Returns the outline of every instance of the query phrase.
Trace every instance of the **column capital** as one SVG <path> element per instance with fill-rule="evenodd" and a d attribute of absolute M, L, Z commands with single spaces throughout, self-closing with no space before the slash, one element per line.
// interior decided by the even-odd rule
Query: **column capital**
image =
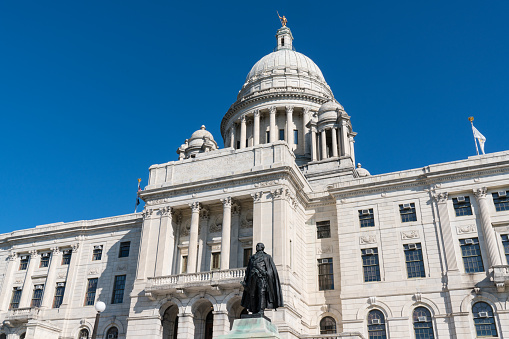
<path fill-rule="evenodd" d="M 274 199 L 282 199 L 286 197 L 287 193 L 287 189 L 280 187 L 282 188 L 277 188 L 271 192 L 273 196 Z"/>
<path fill-rule="evenodd" d="M 252 199 L 253 197 L 254 203 L 262 202 L 261 201 L 263 195 L 263 193 L 261 190 L 260 192 L 256 192 L 251 194 Z"/>
<path fill-rule="evenodd" d="M 303 114 L 304 116 L 308 116 L 310 113 L 310 108 L 308 107 L 304 107 L 303 112 Z"/>
<path fill-rule="evenodd" d="M 291 114 L 292 112 L 293 114 L 294 106 L 292 105 L 288 105 L 284 108 L 286 108 L 286 112 Z"/>
<path fill-rule="evenodd" d="M 241 123 L 246 123 L 246 114 L 242 114 L 244 115 L 241 115 L 240 119 Z"/>
<path fill-rule="evenodd" d="M 80 244 L 78 242 L 74 242 L 76 243 L 71 244 L 73 254 L 74 253 L 76 253 L 78 251 L 79 247 Z"/>
<path fill-rule="evenodd" d="M 11 250 L 9 254 L 8 255 L 8 259 L 11 261 L 15 261 L 17 259 L 18 255 L 18 253 L 12 250 Z"/>
<path fill-rule="evenodd" d="M 269 109 L 269 113 L 271 114 L 275 114 L 276 112 L 276 107 L 274 106 L 270 106 Z"/>
<path fill-rule="evenodd" d="M 201 204 L 198 202 L 194 202 L 188 205 L 191 207 L 193 213 L 199 213 L 201 208 Z"/>
<path fill-rule="evenodd" d="M 169 206 L 166 206 L 159 209 L 159 214 L 160 212 L 161 216 L 167 216 L 171 218 L 173 213 L 173 208 Z"/>
<path fill-rule="evenodd" d="M 227 197 L 219 200 L 222 202 L 224 207 L 229 207 L 231 208 L 232 203 L 232 199 L 231 197 Z"/>
<path fill-rule="evenodd" d="M 39 255 L 37 250 L 31 250 L 30 249 L 29 254 L 31 258 L 35 258 Z"/>
<path fill-rule="evenodd" d="M 487 192 L 487 188 L 485 187 L 481 187 L 477 188 L 474 188 L 473 191 L 474 195 L 478 200 L 481 199 L 486 198 Z"/>
<path fill-rule="evenodd" d="M 152 215 L 154 211 L 154 209 L 150 208 L 146 208 L 142 211 L 142 215 L 144 218 L 145 219 L 151 218 Z"/>
<path fill-rule="evenodd" d="M 444 203 L 447 201 L 448 197 L 448 193 L 446 192 L 433 192 L 432 195 L 433 199 L 438 203 Z"/>
<path fill-rule="evenodd" d="M 53 247 L 51 249 L 53 255 L 58 255 L 60 252 L 60 248 L 57 246 Z"/>
<path fill-rule="evenodd" d="M 203 220 L 208 220 L 210 217 L 210 211 L 207 207 L 203 207 L 200 212 L 200 219 Z"/>
<path fill-rule="evenodd" d="M 254 117 L 259 117 L 260 115 L 260 111 L 259 109 L 255 109 L 253 112 Z"/>

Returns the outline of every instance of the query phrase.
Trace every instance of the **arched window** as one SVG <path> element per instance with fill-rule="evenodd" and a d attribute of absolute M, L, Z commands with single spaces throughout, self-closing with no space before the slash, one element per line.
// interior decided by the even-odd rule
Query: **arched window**
<path fill-rule="evenodd" d="M 82 339 L 89 339 L 89 333 L 88 329 L 81 329 L 79 333 L 79 337 L 77 338 Z"/>
<path fill-rule="evenodd" d="M 106 338 L 109 339 L 117 339 L 118 337 L 118 329 L 116 327 L 112 327 L 108 330 Z"/>
<path fill-rule="evenodd" d="M 378 310 L 373 310 L 368 313 L 368 335 L 369 339 L 387 339 L 386 335 L 385 320 L 384 316 L 382 312 Z"/>
<path fill-rule="evenodd" d="M 326 317 L 324 317 L 320 322 L 320 334 L 336 334 L 336 323 L 334 319 L 332 317 L 328 316 Z"/>
<path fill-rule="evenodd" d="M 484 302 L 478 302 L 473 305 L 472 310 L 474 322 L 478 338 L 479 337 L 497 337 L 497 331 L 492 307 L 488 303 Z"/>
<path fill-rule="evenodd" d="M 415 337 L 417 339 L 434 339 L 432 320 L 430 311 L 424 307 L 417 307 L 413 313 L 413 322 Z"/>

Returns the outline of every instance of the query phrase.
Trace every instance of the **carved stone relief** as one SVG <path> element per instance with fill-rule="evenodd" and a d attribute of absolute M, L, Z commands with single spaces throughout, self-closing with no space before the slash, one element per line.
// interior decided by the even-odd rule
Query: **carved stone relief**
<path fill-rule="evenodd" d="M 317 254 L 333 253 L 333 246 L 331 245 L 322 245 L 322 246 L 317 248 Z"/>
<path fill-rule="evenodd" d="M 459 234 L 472 233 L 477 233 L 477 229 L 476 225 L 472 224 L 470 225 L 462 226 L 458 226 L 456 227 L 458 236 Z"/>
<path fill-rule="evenodd" d="M 401 238 L 402 240 L 417 239 L 419 238 L 419 232 L 414 230 L 415 231 L 401 232 Z"/>
<path fill-rule="evenodd" d="M 364 244 L 372 244 L 377 243 L 377 240 L 375 235 L 364 235 L 359 237 L 359 242 L 361 245 Z"/>

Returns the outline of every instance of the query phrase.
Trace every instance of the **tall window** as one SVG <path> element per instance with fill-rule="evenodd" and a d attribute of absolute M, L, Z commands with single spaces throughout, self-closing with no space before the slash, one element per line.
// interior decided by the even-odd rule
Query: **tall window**
<path fill-rule="evenodd" d="M 17 309 L 19 306 L 20 299 L 21 297 L 22 291 L 21 287 L 15 287 L 13 291 L 13 292 L 9 309 Z"/>
<path fill-rule="evenodd" d="M 79 339 L 89 339 L 89 333 L 88 329 L 81 329 L 79 335 Z"/>
<path fill-rule="evenodd" d="M 506 258 L 507 264 L 509 264 L 509 235 L 502 235 L 502 241 Z"/>
<path fill-rule="evenodd" d="M 414 203 L 408 203 L 404 204 L 399 204 L 399 209 L 401 217 L 402 222 L 406 222 L 417 221 L 415 205 Z"/>
<path fill-rule="evenodd" d="M 211 268 L 212 270 L 216 270 L 220 269 L 220 252 L 214 252 L 216 253 L 212 253 L 212 261 Z"/>
<path fill-rule="evenodd" d="M 374 214 L 373 209 L 362 209 L 364 210 L 359 210 L 359 215 L 360 227 L 373 227 L 375 226 L 374 219 Z"/>
<path fill-rule="evenodd" d="M 61 305 L 63 301 L 63 297 L 65 292 L 65 283 L 57 283 L 57 287 L 56 287 L 53 305 L 53 308 L 59 308 Z"/>
<path fill-rule="evenodd" d="M 317 238 L 320 239 L 325 238 L 329 238 L 331 237 L 330 226 L 330 221 L 326 220 L 328 221 L 321 221 L 316 223 L 317 231 Z"/>
<path fill-rule="evenodd" d="M 46 252 L 48 253 L 42 253 L 41 255 L 40 266 L 41 268 L 50 266 L 49 265 L 50 255 L 50 253 Z"/>
<path fill-rule="evenodd" d="M 499 191 L 501 192 L 496 192 L 492 193 L 493 200 L 495 205 L 496 211 L 504 211 L 509 210 L 509 191 Z"/>
<path fill-rule="evenodd" d="M 181 273 L 185 274 L 186 272 L 187 274 L 187 266 L 188 260 L 188 256 L 182 256 L 182 262 L 181 269 Z"/>
<path fill-rule="evenodd" d="M 378 248 L 373 248 L 369 249 L 361 249 L 363 266 L 364 281 L 366 282 L 377 281 L 381 280 L 379 264 L 378 253 Z"/>
<path fill-rule="evenodd" d="M 243 267 L 247 267 L 249 262 L 249 260 L 252 255 L 252 248 L 245 248 L 243 251 Z"/>
<path fill-rule="evenodd" d="M 35 285 L 34 288 L 33 296 L 31 302 L 31 307 L 40 307 L 41 305 L 43 294 L 44 289 L 44 285 Z"/>
<path fill-rule="evenodd" d="M 101 260 L 102 256 L 103 245 L 95 245 L 93 249 L 93 255 L 92 260 L 97 261 L 97 260 Z"/>
<path fill-rule="evenodd" d="M 124 294 L 126 278 L 126 275 L 118 275 L 120 276 L 115 276 L 115 278 L 113 290 L 112 299 L 111 303 L 114 304 L 122 303 Z"/>
<path fill-rule="evenodd" d="M 106 337 L 108 339 L 117 339 L 118 337 L 118 329 L 115 327 L 111 327 L 108 331 Z"/>
<path fill-rule="evenodd" d="M 430 311 L 424 307 L 417 307 L 413 313 L 413 322 L 415 337 L 417 339 L 434 339 L 432 320 Z"/>
<path fill-rule="evenodd" d="M 280 129 L 279 132 L 279 139 L 280 141 L 284 141 L 285 139 L 285 131 L 284 129 Z"/>
<path fill-rule="evenodd" d="M 122 242 L 120 243 L 119 258 L 128 257 L 129 257 L 130 247 L 130 241 L 126 241 L 128 242 Z"/>
<path fill-rule="evenodd" d="M 465 271 L 466 273 L 470 273 L 483 272 L 484 270 L 478 238 L 472 238 L 468 239 L 460 239 L 460 243 L 464 265 Z"/>
<path fill-rule="evenodd" d="M 269 143 L 270 141 L 270 131 L 266 131 L 266 143 Z"/>
<path fill-rule="evenodd" d="M 478 337 L 497 337 L 497 331 L 493 311 L 491 306 L 485 302 L 478 302 L 473 305 L 472 310 L 476 332 Z"/>
<path fill-rule="evenodd" d="M 23 256 L 21 256 L 19 270 L 26 270 L 28 266 L 29 260 L 29 256 L 27 255 Z"/>
<path fill-rule="evenodd" d="M 86 295 L 85 302 L 85 306 L 90 305 L 94 305 L 95 301 L 96 292 L 98 280 L 98 278 L 90 278 L 92 279 L 88 279 L 88 282 Z"/>
<path fill-rule="evenodd" d="M 240 149 L 240 140 L 237 140 L 236 145 L 236 149 Z"/>
<path fill-rule="evenodd" d="M 294 130 L 293 133 L 294 131 L 294 144 L 298 145 L 296 144 L 300 143 L 298 141 L 298 130 Z"/>
<path fill-rule="evenodd" d="M 320 322 L 320 334 L 335 334 L 337 333 L 336 328 L 336 324 L 335 320 L 331 317 L 327 316 L 328 317 L 324 317 Z"/>
<path fill-rule="evenodd" d="M 64 250 L 63 252 L 62 261 L 61 265 L 69 265 L 71 260 L 72 254 L 72 250 Z"/>
<path fill-rule="evenodd" d="M 405 244 L 404 247 L 405 258 L 406 262 L 407 274 L 408 278 L 425 277 L 425 270 L 423 260 L 422 250 L 420 242 L 415 244 Z"/>
<path fill-rule="evenodd" d="M 334 288 L 333 262 L 333 258 L 324 258 L 322 259 L 318 259 L 318 264 L 319 286 L 319 291 L 326 290 L 333 290 Z"/>
<path fill-rule="evenodd" d="M 455 212 L 456 216 L 472 215 L 472 210 L 470 200 L 471 199 L 467 196 L 460 196 L 456 198 L 451 199 L 453 200 L 453 205 Z"/>
<path fill-rule="evenodd" d="M 368 313 L 368 317 L 367 321 L 368 325 L 368 335 L 369 339 L 387 339 L 386 335 L 385 320 L 384 316 L 382 312 L 378 310 L 373 310 Z"/>

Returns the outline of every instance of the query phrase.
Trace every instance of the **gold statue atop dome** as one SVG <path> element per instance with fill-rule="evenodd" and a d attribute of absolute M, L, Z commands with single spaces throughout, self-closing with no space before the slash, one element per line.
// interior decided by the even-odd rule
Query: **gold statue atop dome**
<path fill-rule="evenodd" d="M 277 10 L 277 13 L 283 27 L 286 27 L 287 21 L 286 17 L 283 14 L 283 17 L 280 16 Z"/>

